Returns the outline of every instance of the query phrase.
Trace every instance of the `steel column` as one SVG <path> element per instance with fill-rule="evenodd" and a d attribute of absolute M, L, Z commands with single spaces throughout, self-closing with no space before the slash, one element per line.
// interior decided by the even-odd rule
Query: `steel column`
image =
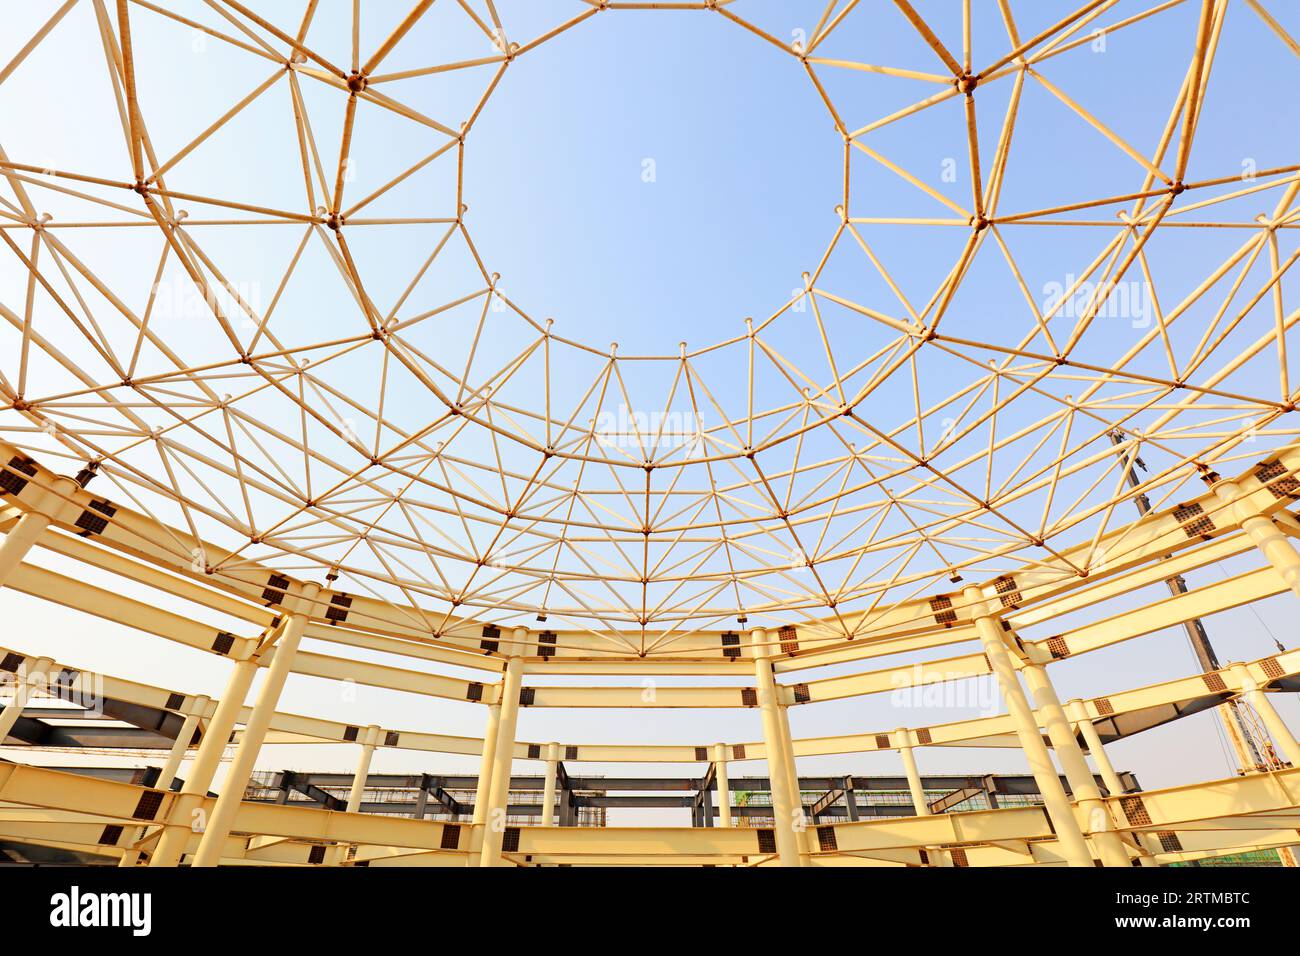
<path fill-rule="evenodd" d="M 1239 679 L 1247 701 L 1259 715 L 1271 736 L 1281 749 L 1283 754 L 1293 767 L 1300 767 L 1300 745 L 1267 696 L 1244 665 L 1239 663 L 1231 664 L 1231 669 Z"/>
<path fill-rule="evenodd" d="M 926 799 L 917 763 L 913 751 L 911 731 L 900 728 L 892 734 L 893 742 L 901 755 L 915 813 L 918 817 L 932 814 Z"/>
<path fill-rule="evenodd" d="M 793 810 L 792 827 L 799 856 L 799 865 L 803 866 L 804 854 L 812 852 L 813 848 L 809 843 L 808 832 L 808 816 L 805 810 L 800 778 L 794 756 L 793 738 L 789 721 L 789 705 L 779 702 L 777 710 L 780 726 L 784 760 L 786 764 L 788 778 L 791 782 L 791 794 Z"/>
<path fill-rule="evenodd" d="M 14 524 L 0 545 L 0 588 L 4 587 L 13 571 L 20 566 L 30 550 L 50 525 L 68 505 L 68 499 L 83 486 L 74 479 L 66 476 L 55 476 L 49 489 L 43 490 L 34 505 L 20 503 L 19 508 L 27 508 Z"/>
<path fill-rule="evenodd" d="M 356 770 L 353 776 L 345 812 L 355 813 L 360 811 L 373 756 L 377 745 L 380 728 L 374 724 L 365 729 L 361 737 L 361 749 Z M 338 865 L 346 861 L 347 844 L 336 844 L 332 849 L 330 856 L 331 864 Z"/>
<path fill-rule="evenodd" d="M 1125 788 L 1107 754 L 1095 726 L 1087 715 L 1082 701 L 1075 699 L 1068 703 L 1071 718 L 1083 737 L 1089 754 L 1093 759 L 1111 798 L 1125 793 Z"/>
<path fill-rule="evenodd" d="M 777 687 L 771 660 L 771 649 L 766 644 L 766 630 L 756 629 L 751 632 L 751 642 L 755 659 L 757 695 L 762 721 L 773 807 L 774 831 L 778 857 L 782 866 L 796 867 L 801 865 L 797 833 L 795 827 L 796 799 L 795 795 L 797 783 L 790 779 L 789 763 L 784 753 L 788 742 L 784 737 Z"/>
<path fill-rule="evenodd" d="M 926 796 L 914 753 L 915 735 L 909 729 L 898 728 L 890 735 L 892 744 L 898 749 L 902 760 L 914 810 L 916 816 L 929 816 L 933 815 Z M 952 865 L 952 856 L 936 846 L 927 846 L 926 850 L 932 866 L 947 867 Z"/>
<path fill-rule="evenodd" d="M 550 826 L 554 825 L 556 790 L 556 783 L 559 755 L 559 744 L 552 742 L 547 745 L 546 752 L 546 766 L 541 821 L 541 826 Z"/>
<path fill-rule="evenodd" d="M 357 767 L 352 782 L 347 803 L 347 812 L 356 813 L 361 804 L 371 764 L 376 747 L 380 728 L 372 724 L 365 730 Z"/>
<path fill-rule="evenodd" d="M 199 713 L 206 709 L 209 699 L 201 696 L 195 702 L 194 711 L 186 716 L 169 755 L 160 772 L 159 778 L 154 785 L 156 789 L 169 790 L 178 773 L 181 765 L 187 753 L 199 724 Z"/>
<path fill-rule="evenodd" d="M 513 756 L 522 683 L 523 662 L 519 655 L 527 633 L 526 629 L 516 628 L 514 632 L 514 645 L 500 684 L 500 716 L 492 766 L 489 798 L 480 861 L 481 866 L 500 866 L 508 806 Z"/>
<path fill-rule="evenodd" d="M 156 848 L 150 858 L 149 866 L 175 866 L 179 864 L 193 833 L 202 832 L 205 823 L 200 809 L 231 736 L 258 667 L 256 660 L 247 659 L 236 662 L 221 699 L 203 734 L 194 762 L 190 769 L 180 795 L 174 804 Z"/>
<path fill-rule="evenodd" d="M 413 818 L 422 820 L 426 816 L 429 793 L 429 787 L 433 785 L 426 775 L 423 779 L 421 787 L 418 792 L 414 809 L 412 813 Z"/>
<path fill-rule="evenodd" d="M 727 745 L 719 743 L 714 745 L 714 758 L 715 776 L 718 792 L 719 823 L 721 827 L 728 828 L 732 826 L 732 814 L 730 789 L 727 762 Z"/>
<path fill-rule="evenodd" d="M 1071 866 L 1088 867 L 1093 866 L 1091 853 L 1046 747 L 1003 640 L 1000 620 L 991 610 L 981 588 L 971 586 L 964 589 L 964 596 L 969 603 L 979 637 L 1007 704 L 1022 749 L 1038 785 L 1065 856 Z"/>
<path fill-rule="evenodd" d="M 166 791 L 170 789 L 192 740 L 198 725 L 198 714 L 206 709 L 207 697 L 200 697 L 194 702 L 193 709 L 185 718 L 167 758 L 154 785 L 155 789 Z M 119 863 L 119 867 L 131 867 L 137 864 L 141 855 L 141 851 L 131 848 L 125 851 Z M 146 832 L 146 828 L 136 828 L 133 842 L 142 839 Z"/>
<path fill-rule="evenodd" d="M 1221 502 L 1228 506 L 1229 512 L 1277 572 L 1293 593 L 1300 597 L 1300 556 L 1287 537 L 1269 517 L 1260 514 L 1253 508 L 1237 483 L 1228 479 L 1215 482 L 1211 489 Z"/>
<path fill-rule="evenodd" d="M 1092 758 L 1103 781 L 1110 797 L 1118 797 L 1125 793 L 1125 788 L 1106 752 L 1095 726 L 1086 713 L 1082 701 L 1075 699 L 1067 703 L 1069 715 L 1074 725 L 1083 737 L 1088 753 Z M 1145 867 L 1153 867 L 1157 866 L 1151 854 L 1151 848 L 1145 838 L 1138 833 L 1134 837 L 1140 852 L 1139 863 Z"/>
<path fill-rule="evenodd" d="M 859 815 L 853 779 L 852 775 L 848 775 L 844 778 L 843 789 L 847 815 L 850 822 L 857 822 L 859 819 Z"/>
<path fill-rule="evenodd" d="M 483 747 L 477 784 L 472 824 L 483 825 L 487 818 L 493 767 L 501 714 L 501 705 L 498 700 L 487 705 L 487 718 L 485 727 Z"/>
<path fill-rule="evenodd" d="M 1046 730 L 1076 802 L 1085 813 L 1091 838 L 1104 866 L 1127 867 L 1131 865 L 1128 853 L 1097 787 L 1045 667 L 1042 663 L 1026 663 L 1023 668 L 1026 681 L 1037 705 L 1039 721 Z"/>
<path fill-rule="evenodd" d="M 0 587 L 4 586 L 12 572 L 19 566 L 42 533 L 47 529 L 51 522 L 49 516 L 33 511 L 24 513 L 15 523 L 0 545 Z"/>
<path fill-rule="evenodd" d="M 319 586 L 309 582 L 304 584 L 296 602 L 295 610 L 288 616 L 254 707 L 246 724 L 237 750 L 191 865 L 198 867 L 216 866 L 220 863 L 221 852 L 229 833 L 289 673 L 311 613 L 312 604 L 320 591 Z"/>

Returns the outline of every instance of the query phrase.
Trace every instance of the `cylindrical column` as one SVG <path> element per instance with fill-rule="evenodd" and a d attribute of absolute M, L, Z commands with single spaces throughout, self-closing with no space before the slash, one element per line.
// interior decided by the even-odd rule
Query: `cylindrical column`
<path fill-rule="evenodd" d="M 258 667 L 256 660 L 249 659 L 236 662 L 222 697 L 204 732 L 195 758 L 180 794 L 172 808 L 162 834 L 149 862 L 150 866 L 176 866 L 181 860 L 192 834 L 203 831 L 204 824 L 200 816 L 194 815 L 203 803 L 233 730 Z"/>
<path fill-rule="evenodd" d="M 294 612 L 289 615 L 275 648 L 275 652 L 224 783 L 195 855 L 193 867 L 218 866 L 225 840 L 229 834 L 282 691 L 292 667 L 297 650 L 311 613 L 313 603 L 320 590 L 319 586 L 309 582 L 303 585 Z"/>
<path fill-rule="evenodd" d="M 376 747 L 380 730 L 379 726 L 371 725 L 364 730 L 360 736 L 361 749 L 345 809 L 349 813 L 356 813 L 360 811 L 372 760 Z M 341 865 L 346 859 L 348 844 L 339 843 L 333 846 L 329 861 L 331 865 Z"/>
<path fill-rule="evenodd" d="M 170 789 L 193 739 L 199 720 L 199 713 L 206 709 L 207 697 L 200 697 L 195 702 L 192 713 L 186 716 L 167 759 L 154 786 L 157 789 L 166 790 Z"/>
<path fill-rule="evenodd" d="M 897 748 L 901 756 L 915 814 L 920 817 L 933 815 L 926 796 L 914 751 L 915 736 L 909 729 L 899 728 L 890 735 L 892 744 Z M 948 867 L 952 865 L 952 859 L 950 854 L 936 846 L 927 846 L 925 849 L 931 866 Z"/>
<path fill-rule="evenodd" d="M 50 658 L 41 657 L 26 660 L 15 674 L 14 696 L 9 704 L 0 711 L 0 746 L 4 745 L 5 740 L 32 696 L 39 687 L 48 685 L 50 672 L 55 664 Z"/>
<path fill-rule="evenodd" d="M 728 771 L 727 748 L 725 744 L 719 743 L 714 745 L 715 780 L 717 785 L 720 826 L 726 828 L 732 827 L 731 801 Z"/>
<path fill-rule="evenodd" d="M 795 821 L 796 808 L 795 783 L 791 778 L 790 763 L 786 757 L 786 745 L 780 711 L 778 691 L 770 658 L 771 650 L 766 644 L 766 630 L 756 629 L 750 633 L 755 661 L 757 695 L 763 726 L 774 819 L 774 833 L 779 861 L 782 866 L 796 867 L 801 865 Z"/>
<path fill-rule="evenodd" d="M 522 682 L 522 658 L 517 656 L 524 639 L 519 634 L 520 629 L 516 629 L 513 653 L 506 665 L 500 688 L 500 716 L 495 748 L 488 804 L 480 862 L 481 866 L 500 866 L 509 800 L 513 755 Z"/>
<path fill-rule="evenodd" d="M 198 723 L 198 713 L 205 709 L 207 698 L 200 698 L 195 702 L 194 711 L 186 716 L 171 748 L 167 759 L 160 771 L 159 777 L 153 785 L 154 789 L 166 791 L 170 789 L 196 730 Z M 119 867 L 131 867 L 137 865 L 142 851 L 135 849 L 127 849 L 119 861 Z M 132 843 L 139 840 L 146 834 L 146 827 L 134 828 Z"/>
<path fill-rule="evenodd" d="M 910 731 L 901 728 L 894 731 L 892 741 L 901 755 L 915 814 L 919 816 L 928 816 L 932 813 L 925 795 L 917 763 L 913 751 Z"/>
<path fill-rule="evenodd" d="M 1125 792 L 1124 786 L 1108 756 L 1092 721 L 1086 714 L 1082 701 L 1073 700 L 1068 703 L 1071 718 L 1083 737 L 1089 754 L 1095 762 L 1098 771 L 1111 797 L 1117 797 Z"/>
<path fill-rule="evenodd" d="M 1243 664 L 1237 663 L 1230 666 L 1241 682 L 1243 693 L 1247 701 L 1259 715 L 1270 735 L 1293 767 L 1300 767 L 1300 745 L 1267 696 Z"/>
<path fill-rule="evenodd" d="M 1040 663 L 1028 663 L 1022 668 L 1026 681 L 1037 705 L 1039 721 L 1047 732 L 1075 799 L 1089 822 L 1088 828 L 1099 858 L 1105 866 L 1126 867 L 1131 865 L 1127 851 L 1098 789 L 1044 665 Z"/>
<path fill-rule="evenodd" d="M 1278 573 L 1293 593 L 1300 597 L 1300 555 L 1286 536 L 1269 517 L 1259 514 L 1244 497 L 1244 493 L 1236 483 L 1230 480 L 1221 480 L 1212 485 L 1212 490 L 1219 500 L 1228 506 L 1231 514 Z"/>
<path fill-rule="evenodd" d="M 372 725 L 364 731 L 363 740 L 357 766 L 349 793 L 346 809 L 348 813 L 355 813 L 359 811 L 377 742 L 379 730 L 378 726 Z"/>
<path fill-rule="evenodd" d="M 15 523 L 0 545 L 0 587 L 4 586 L 10 575 L 22 562 L 32 547 L 51 522 L 50 517 L 37 512 L 31 511 L 23 514 Z"/>
<path fill-rule="evenodd" d="M 75 479 L 65 476 L 56 476 L 48 490 L 40 492 L 35 506 L 21 515 L 0 543 L 0 587 L 5 586 L 11 574 L 22 562 L 32 547 L 60 512 L 68 507 L 68 499 L 82 487 Z"/>
<path fill-rule="evenodd" d="M 559 744 L 554 742 L 547 745 L 546 755 L 546 764 L 541 821 L 541 826 L 552 826 L 554 822 L 556 790 L 556 785 L 559 757 Z"/>
<path fill-rule="evenodd" d="M 792 828 L 794 832 L 799 865 L 804 864 L 804 854 L 812 851 L 808 843 L 808 816 L 805 809 L 801 784 L 794 753 L 793 737 L 789 720 L 789 705 L 779 702 L 777 710 L 779 719 L 783 756 L 786 763 L 788 778 L 790 782 L 793 813 Z"/>
<path fill-rule="evenodd" d="M 789 722 L 789 706 L 778 702 L 778 715 L 780 723 L 781 739 L 788 777 L 790 781 L 793 812 L 793 826 L 796 836 L 796 844 L 801 844 L 807 831 L 807 815 L 804 808 L 803 795 L 794 755 L 793 738 Z M 799 845 L 801 855 L 807 848 L 801 845 Z"/>
<path fill-rule="evenodd" d="M 486 822 L 489 806 L 493 764 L 495 759 L 496 743 L 500 725 L 501 705 L 497 700 L 487 706 L 487 717 L 485 726 L 484 743 L 476 791 L 472 824 L 480 825 Z"/>
<path fill-rule="evenodd" d="M 1108 755 L 1092 721 L 1087 715 L 1082 701 L 1075 699 L 1067 703 L 1069 717 L 1083 737 L 1088 753 L 1092 758 L 1111 798 L 1120 797 L 1126 790 Z M 1133 834 L 1139 853 L 1138 861 L 1142 867 L 1158 867 L 1151 854 L 1148 838 L 1138 832 Z"/>
<path fill-rule="evenodd" d="M 963 595 L 969 603 L 978 634 L 1006 702 L 1016 730 L 1020 745 L 1039 788 L 1065 858 L 1071 866 L 1088 867 L 1093 865 L 1090 851 L 1041 735 L 1003 640 L 1000 622 L 990 610 L 982 590 L 972 585 L 964 589 Z"/>
<path fill-rule="evenodd" d="M 142 854 L 140 850 L 129 847 L 124 850 L 117 866 L 120 868 L 126 868 L 135 867 L 138 863 Z M 138 841 L 145 831 L 143 827 L 133 828 L 133 832 L 132 841 Z"/>

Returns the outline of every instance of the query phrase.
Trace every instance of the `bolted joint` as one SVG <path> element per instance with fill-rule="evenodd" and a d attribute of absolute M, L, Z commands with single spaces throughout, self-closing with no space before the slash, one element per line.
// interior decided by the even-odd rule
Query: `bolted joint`
<path fill-rule="evenodd" d="M 84 489 L 97 474 L 100 466 L 98 461 L 91 460 L 77 473 L 74 479 L 79 486 Z"/>

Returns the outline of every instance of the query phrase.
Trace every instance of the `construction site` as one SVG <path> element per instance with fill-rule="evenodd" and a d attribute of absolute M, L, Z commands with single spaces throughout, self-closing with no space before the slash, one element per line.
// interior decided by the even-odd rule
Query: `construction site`
<path fill-rule="evenodd" d="M 1300 221 L 1300 115 L 1285 86 L 1300 79 L 1300 11 L 1279 0 L 996 2 L 370 0 L 44 0 L 10 12 L 0 51 L 0 852 L 3 867 L 473 867 L 1292 868 L 1300 862 L 1300 389 L 1290 379 Z M 814 251 L 773 278 L 781 294 L 750 310 L 768 268 L 735 237 L 727 268 L 703 262 L 686 221 L 661 253 L 700 259 L 695 285 L 601 234 L 649 233 L 652 217 L 600 224 L 556 183 L 622 177 L 642 211 L 676 199 L 689 169 L 666 144 L 642 148 L 635 126 L 682 122 L 682 137 L 744 137 L 683 118 L 685 99 L 633 78 L 626 129 L 603 108 L 578 106 L 594 133 L 526 105 L 553 83 L 591 84 L 585 57 L 654 58 L 676 37 L 702 37 L 758 118 L 779 96 L 804 105 L 813 133 L 785 136 L 798 189 L 818 189 Z M 772 177 L 738 185 L 753 141 L 682 201 L 702 210 L 724 181 L 774 224 L 787 203 Z M 656 290 L 734 300 L 735 314 L 637 318 Z M 543 300 L 606 281 L 607 311 Z M 527 209 L 509 191 L 540 163 Z M 580 162 L 622 135 L 628 154 Z"/>

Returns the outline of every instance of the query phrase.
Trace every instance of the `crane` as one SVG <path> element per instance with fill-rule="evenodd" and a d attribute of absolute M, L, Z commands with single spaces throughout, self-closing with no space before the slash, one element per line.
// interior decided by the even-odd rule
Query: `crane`
<path fill-rule="evenodd" d="M 1254 771 L 1264 772 L 1283 769 L 1284 765 L 1261 721 L 1245 701 L 1235 698 L 1223 702 L 1215 709 L 1236 755 L 1239 774 Z M 1201 619 L 1194 617 L 1182 623 L 1202 672 L 1218 671 L 1221 665 Z M 1146 465 L 1136 452 L 1129 458 L 1121 447 L 1130 440 L 1120 432 L 1112 429 L 1108 435 L 1120 458 L 1128 485 L 1135 490 L 1142 484 L 1135 469 L 1146 471 Z M 1185 580 L 1179 573 L 1165 579 L 1170 592 L 1176 597 L 1189 592 Z M 1140 515 L 1145 515 L 1152 509 L 1147 494 L 1139 491 L 1133 498 Z M 1288 846 L 1278 850 L 1283 866 L 1298 866 L 1294 850 Z"/>

